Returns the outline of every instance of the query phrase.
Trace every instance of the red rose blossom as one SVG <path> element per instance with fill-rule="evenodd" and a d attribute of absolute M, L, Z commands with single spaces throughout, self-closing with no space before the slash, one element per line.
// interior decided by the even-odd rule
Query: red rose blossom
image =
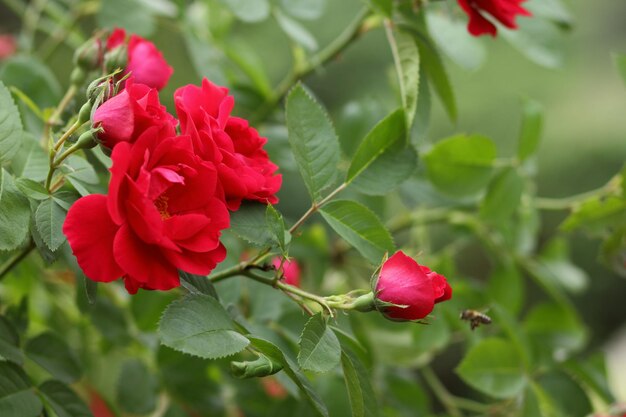
<path fill-rule="evenodd" d="M 394 304 L 398 306 L 381 306 L 382 313 L 389 319 L 402 321 L 407 320 L 418 320 L 426 317 L 433 309 L 435 304 L 450 299 L 452 295 L 452 290 L 445 277 L 432 271 L 428 268 L 419 264 L 399 250 L 384 263 L 375 286 L 375 295 L 378 300 L 387 303 Z"/>
<path fill-rule="evenodd" d="M 496 19 L 505 26 L 512 29 L 516 29 L 517 25 L 515 19 L 517 15 L 531 16 L 531 13 L 520 5 L 520 4 L 527 0 L 457 0 L 461 7 L 469 17 L 468 31 L 475 36 L 479 36 L 485 34 L 489 34 L 494 37 L 497 32 L 496 26 L 484 16 L 485 13 Z"/>
<path fill-rule="evenodd" d="M 128 41 L 127 63 L 123 74 L 131 73 L 134 78 L 136 83 L 144 84 L 161 91 L 167 83 L 174 70 L 168 64 L 160 52 L 153 43 L 133 33 Z M 107 40 L 106 49 L 110 51 L 125 43 L 126 39 L 126 32 L 119 28 L 114 30 Z"/>
<path fill-rule="evenodd" d="M 296 287 L 300 287 L 300 277 L 301 273 L 299 265 L 295 259 L 291 260 L 284 259 L 284 263 L 281 257 L 276 257 L 272 259 L 272 265 L 278 270 L 281 266 L 282 262 L 282 270 L 285 283 Z"/>
<path fill-rule="evenodd" d="M 17 49 L 17 43 L 14 35 L 10 34 L 2 34 L 0 37 L 0 60 L 8 58 L 12 56 L 16 53 Z"/>
<path fill-rule="evenodd" d="M 93 116 L 93 125 L 103 127 L 103 132 L 98 134 L 98 138 L 104 146 L 111 149 L 119 142 L 134 142 L 143 132 L 152 127 L 156 127 L 160 130 L 159 137 L 175 136 L 176 119 L 168 113 L 165 107 L 160 104 L 157 90 L 142 84 L 136 84 L 133 76 L 126 81 L 125 89 L 99 106 Z"/>
<path fill-rule="evenodd" d="M 167 290 L 179 286 L 178 270 L 206 276 L 227 254 L 219 240 L 221 231 L 229 226 L 229 213 L 222 199 L 217 196 L 217 171 L 213 164 L 203 160 L 195 154 L 191 140 L 188 136 L 161 136 L 158 127 L 150 127 L 133 143 L 121 142 L 116 145 L 111 156 L 113 163 L 108 195 L 93 194 L 79 199 L 69 210 L 63 229 L 75 256 L 86 276 L 95 281 L 109 282 L 122 277 L 129 293 L 134 294 L 139 289 Z"/>
<path fill-rule="evenodd" d="M 272 163 L 263 147 L 267 140 L 259 136 L 258 132 L 243 119 L 229 116 L 234 104 L 234 98 L 228 94 L 228 89 L 215 85 L 204 78 L 201 87 L 190 85 L 180 88 L 174 93 L 176 110 L 179 118 L 182 133 L 191 136 L 196 152 L 207 160 L 215 162 L 224 191 L 229 209 L 237 210 L 244 199 L 276 204 L 279 199 L 274 195 L 280 188 L 283 178 L 275 173 L 278 167 Z"/>

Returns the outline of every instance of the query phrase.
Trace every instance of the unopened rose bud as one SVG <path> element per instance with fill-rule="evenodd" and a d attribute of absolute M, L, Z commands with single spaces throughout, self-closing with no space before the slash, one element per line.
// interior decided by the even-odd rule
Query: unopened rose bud
<path fill-rule="evenodd" d="M 95 128 L 81 134 L 76 142 L 73 147 L 77 149 L 87 149 L 95 147 L 98 143 L 96 138 L 98 133 L 101 132 L 101 129 Z"/>
<path fill-rule="evenodd" d="M 445 277 L 432 271 L 427 267 L 421 265 L 399 250 L 383 264 L 379 275 L 374 284 L 374 291 L 376 298 L 376 307 L 386 318 L 397 321 L 410 321 L 423 319 L 431 313 L 435 304 L 450 299 L 452 295 L 452 290 Z"/>
<path fill-rule="evenodd" d="M 282 257 L 276 257 L 272 259 L 272 265 L 278 270 L 281 266 L 282 261 L 282 270 L 285 283 L 296 287 L 300 287 L 300 279 L 301 271 L 299 265 L 295 259 L 289 260 L 285 259 L 283 263 Z"/>
<path fill-rule="evenodd" d="M 97 69 L 101 64 L 103 57 L 103 48 L 101 39 L 97 38 L 91 38 L 76 50 L 73 59 L 75 65 L 88 72 L 89 71 Z"/>
<path fill-rule="evenodd" d="M 81 125 L 89 120 L 90 120 L 93 106 L 93 104 L 91 101 L 87 101 L 81 108 L 79 111 L 77 123 Z"/>
<path fill-rule="evenodd" d="M 112 72 L 119 68 L 125 68 L 127 64 L 128 58 L 128 49 L 126 45 L 122 44 L 105 53 L 104 58 L 104 63 L 106 72 Z"/>
<path fill-rule="evenodd" d="M 73 85 L 77 87 L 81 86 L 84 81 L 85 81 L 87 74 L 83 68 L 79 67 L 75 67 L 72 71 L 70 75 L 70 83 Z"/>
<path fill-rule="evenodd" d="M 231 362 L 231 370 L 233 375 L 238 378 L 243 379 L 255 377 L 262 377 L 275 374 L 276 373 L 283 369 L 283 365 L 272 360 L 264 356 L 261 356 L 254 361 L 238 362 Z"/>

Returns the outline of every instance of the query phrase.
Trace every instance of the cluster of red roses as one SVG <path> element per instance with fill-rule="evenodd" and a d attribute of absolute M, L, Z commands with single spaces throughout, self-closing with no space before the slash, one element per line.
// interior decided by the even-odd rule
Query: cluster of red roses
<path fill-rule="evenodd" d="M 106 47 L 109 51 L 119 47 L 127 47 L 127 63 L 124 71 L 130 75 L 119 93 L 103 103 L 94 113 L 94 126 L 99 126 L 104 130 L 99 136 L 102 146 L 112 150 L 111 178 L 107 195 L 94 194 L 81 198 L 70 208 L 63 229 L 80 266 L 88 277 L 106 283 L 123 277 L 128 292 L 135 293 L 139 288 L 165 290 L 179 286 L 178 270 L 206 276 L 226 256 L 226 250 L 220 242 L 221 231 L 229 226 L 229 211 L 237 210 L 244 199 L 276 204 L 282 179 L 263 148 L 266 141 L 246 120 L 231 116 L 234 101 L 226 88 L 217 86 L 205 79 L 201 86 L 188 85 L 178 89 L 174 95 L 178 121 L 159 102 L 158 90 L 164 87 L 173 71 L 152 43 L 133 34 L 128 40 L 125 32 L 119 28 L 109 37 Z"/>

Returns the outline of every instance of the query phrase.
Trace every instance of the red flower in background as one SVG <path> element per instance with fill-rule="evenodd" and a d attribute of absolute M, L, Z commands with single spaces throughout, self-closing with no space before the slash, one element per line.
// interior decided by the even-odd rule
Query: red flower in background
<path fill-rule="evenodd" d="M 280 257 L 276 257 L 272 259 L 272 265 L 278 270 L 281 266 L 282 262 L 282 268 L 284 280 L 285 283 L 296 287 L 300 287 L 300 277 L 301 273 L 299 265 L 295 259 L 291 260 L 284 260 Z"/>
<path fill-rule="evenodd" d="M 380 311 L 388 318 L 395 320 L 418 320 L 426 317 L 434 308 L 434 304 L 450 299 L 452 295 L 452 290 L 445 277 L 432 271 L 427 267 L 420 265 L 414 260 L 399 250 L 384 263 L 375 286 L 375 297 L 380 301 L 399 306 L 383 306 Z"/>
<path fill-rule="evenodd" d="M 11 34 L 2 34 L 0 37 L 0 60 L 5 59 L 15 54 L 17 47 L 17 43 L 15 37 Z"/>
<path fill-rule="evenodd" d="M 218 191 L 216 167 L 211 163 L 203 160 L 195 154 L 191 139 L 187 136 L 160 136 L 161 131 L 156 127 L 150 127 L 133 143 L 121 142 L 113 149 L 111 175 L 108 195 L 93 194 L 79 199 L 69 210 L 63 229 L 75 256 L 86 276 L 95 281 L 110 282 L 123 276 L 128 293 L 135 294 L 139 288 L 158 290 L 167 290 L 180 285 L 178 270 L 206 276 L 225 256 L 227 252 L 219 240 L 221 231 L 229 226 L 229 213 Z"/>
<path fill-rule="evenodd" d="M 263 147 L 267 140 L 259 136 L 258 132 L 243 119 L 229 116 L 234 104 L 234 98 L 228 94 L 228 89 L 217 86 L 204 78 L 201 87 L 190 85 L 178 89 L 175 93 L 175 104 L 180 123 L 182 133 L 191 136 L 197 153 L 207 160 L 215 162 L 229 209 L 236 210 L 244 199 L 253 200 L 274 204 L 279 201 L 275 195 L 280 188 L 283 178 L 275 173 L 278 167 L 270 161 Z"/>
<path fill-rule="evenodd" d="M 104 146 L 111 149 L 119 142 L 134 142 L 143 132 L 152 127 L 158 127 L 160 137 L 174 136 L 177 122 L 175 118 L 167 112 L 166 108 L 159 103 L 158 91 L 143 84 L 136 84 L 133 76 L 126 81 L 125 89 L 99 106 L 93 116 L 93 125 L 102 127 L 104 131 L 98 134 L 98 138 Z"/>
<path fill-rule="evenodd" d="M 505 26 L 512 29 L 518 28 L 515 19 L 517 15 L 529 16 L 532 14 L 520 5 L 527 0 L 458 0 L 459 4 L 469 17 L 468 31 L 475 36 L 479 36 L 485 34 L 489 34 L 494 37 L 497 32 L 496 26 L 485 17 L 485 13 L 496 19 Z"/>
<path fill-rule="evenodd" d="M 143 84 L 155 89 L 160 90 L 166 85 L 174 70 L 168 64 L 160 52 L 153 43 L 133 33 L 128 40 L 127 63 L 123 74 L 132 73 L 136 83 Z M 122 45 L 126 42 L 126 33 L 123 28 L 114 30 L 107 40 L 106 45 L 106 49 L 110 51 Z"/>

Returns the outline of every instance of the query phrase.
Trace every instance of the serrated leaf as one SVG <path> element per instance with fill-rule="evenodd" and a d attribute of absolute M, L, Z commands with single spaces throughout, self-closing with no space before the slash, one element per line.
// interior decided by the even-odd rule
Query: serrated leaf
<path fill-rule="evenodd" d="M 64 340 L 49 332 L 45 332 L 27 341 L 25 348 L 25 353 L 29 358 L 48 371 L 51 375 L 65 383 L 71 383 L 79 379 L 82 373 L 80 365 L 76 356 Z"/>
<path fill-rule="evenodd" d="M 28 377 L 19 366 L 10 362 L 0 362 L 0 416 L 5 417 L 38 417 L 42 410 L 42 403 L 33 390 L 32 384 Z"/>
<path fill-rule="evenodd" d="M 21 140 L 24 134 L 20 116 L 17 108 L 9 91 L 1 80 L 0 83 L 0 164 L 4 163 L 12 159 L 19 149 Z"/>
<path fill-rule="evenodd" d="M 218 300 L 218 295 L 212 282 L 205 276 L 201 276 L 180 271 L 179 276 L 181 280 L 181 285 L 191 293 L 194 294 L 201 294 L 208 295 Z"/>
<path fill-rule="evenodd" d="M 314 390 L 307 378 L 303 375 L 292 361 L 284 355 L 282 351 L 275 345 L 265 340 L 251 336 L 250 340 L 252 346 L 270 359 L 283 365 L 283 370 L 298 387 L 301 393 L 313 408 L 316 413 L 323 417 L 328 417 L 329 415 L 326 407 L 319 396 Z"/>
<path fill-rule="evenodd" d="M 46 179 L 49 167 L 49 157 L 35 138 L 30 134 L 24 132 L 18 151 L 11 161 L 11 166 L 14 174 L 18 177 L 22 177 L 34 181 L 41 182 Z"/>
<path fill-rule="evenodd" d="M 315 202 L 321 198 L 321 192 L 332 184 L 336 176 L 340 152 L 339 145 L 336 134 L 329 118 L 323 107 L 312 98 L 302 85 L 298 84 L 289 94 L 287 100 L 287 125 L 289 133 L 289 141 L 299 169 L 311 197 Z"/>
<path fill-rule="evenodd" d="M 523 108 L 523 116 L 521 129 L 518 141 L 518 150 L 517 154 L 520 161 L 524 161 L 529 157 L 535 155 L 538 149 L 541 137 L 543 122 L 543 107 L 537 102 L 530 100 L 525 100 Z"/>
<path fill-rule="evenodd" d="M 23 361 L 23 355 L 20 349 L 20 344 L 19 335 L 13 324 L 0 315 L 0 360 L 4 359 L 15 363 L 21 365 Z"/>
<path fill-rule="evenodd" d="M 259 246 L 265 246 L 271 242 L 272 238 L 272 234 L 268 227 L 266 220 L 266 205 L 254 202 L 244 202 L 239 209 L 231 214 L 231 221 L 230 226 L 232 231 L 240 237 L 253 244 Z"/>
<path fill-rule="evenodd" d="M 429 178 L 434 185 L 442 191 L 453 196 L 462 197 L 474 194 L 483 189 L 491 178 L 493 168 L 492 164 L 496 156 L 496 146 L 490 139 L 483 136 L 476 135 L 470 136 L 458 135 L 443 140 L 434 145 L 423 157 L 426 164 L 426 171 Z"/>
<path fill-rule="evenodd" d="M 269 16 L 270 10 L 270 5 L 268 0 L 220 0 L 220 2 L 226 6 L 239 20 L 246 22 L 257 22 L 265 20 Z"/>
<path fill-rule="evenodd" d="M 50 198 L 41 202 L 38 207 L 35 214 L 35 223 L 38 231 L 41 237 L 50 250 L 54 252 L 67 240 L 63 233 L 62 228 L 67 212 L 55 199 Z"/>
<path fill-rule="evenodd" d="M 367 259 L 374 265 L 378 265 L 385 254 L 394 252 L 395 248 L 392 238 L 387 230 L 375 214 L 366 207 L 355 201 L 345 200 L 337 200 L 326 204 L 320 211 L 323 217 L 334 230 L 343 238 L 352 245 Z"/>
<path fill-rule="evenodd" d="M 419 90 L 420 57 L 416 42 L 410 34 L 398 30 L 394 31 L 388 27 L 387 30 L 387 37 L 391 48 L 399 83 L 402 105 L 405 112 L 407 130 L 411 128 L 417 107 L 418 94 Z"/>
<path fill-rule="evenodd" d="M 18 178 L 15 182 L 15 184 L 20 191 L 26 196 L 31 199 L 41 201 L 50 198 L 50 195 L 42 184 L 38 182 L 25 178 Z"/>
<path fill-rule="evenodd" d="M 30 205 L 27 199 L 18 189 L 15 185 L 12 176 L 4 169 L 0 167 L 0 250 L 11 250 L 15 249 L 23 243 L 28 234 L 28 228 L 30 220 Z"/>
<path fill-rule="evenodd" d="M 273 12 L 277 22 L 285 34 L 293 41 L 310 51 L 314 51 L 318 49 L 318 44 L 315 38 L 302 24 L 286 15 L 276 8 Z"/>
<path fill-rule="evenodd" d="M 117 402 L 124 411 L 134 414 L 147 414 L 152 412 L 156 408 L 157 402 L 157 395 L 158 381 L 156 378 L 140 360 L 129 360 L 124 363 L 117 383 Z"/>
<path fill-rule="evenodd" d="M 353 417 L 374 417 L 379 415 L 378 406 L 375 394 L 370 382 L 370 378 L 364 366 L 355 355 L 345 351 L 341 353 L 341 364 L 343 371 L 345 384 L 347 389 Z"/>
<path fill-rule="evenodd" d="M 303 330 L 299 341 L 300 351 L 298 355 L 298 362 L 301 368 L 316 372 L 326 372 L 334 368 L 339 364 L 341 357 L 341 348 L 338 339 L 334 333 L 327 325 L 326 320 L 321 313 L 317 313 L 308 320 Z"/>
<path fill-rule="evenodd" d="M 496 338 L 488 338 L 482 340 L 468 351 L 461 363 L 456 369 L 457 374 L 462 378 L 465 383 L 486 394 L 500 399 L 512 398 L 521 393 L 527 384 L 527 379 L 523 372 L 522 360 L 517 350 L 509 341 Z"/>
<path fill-rule="evenodd" d="M 397 143 L 406 141 L 406 128 L 403 110 L 397 110 L 378 123 L 365 137 L 357 149 L 349 167 L 346 178 L 346 183 L 350 183 L 362 173 L 383 154 Z"/>
<path fill-rule="evenodd" d="M 88 406 L 83 401 L 75 392 L 62 382 L 54 380 L 48 380 L 39 386 L 39 390 L 58 417 L 94 417 Z"/>
<path fill-rule="evenodd" d="M 286 234 L 285 226 L 283 218 L 281 214 L 270 204 L 268 204 L 266 210 L 266 218 L 267 226 L 271 233 L 273 239 L 278 246 L 285 255 L 286 252 L 286 245 L 287 243 L 285 238 Z"/>
<path fill-rule="evenodd" d="M 159 334 L 161 338 L 162 344 L 185 353 L 205 358 L 214 359 L 229 356 L 239 352 L 249 345 L 250 341 L 244 336 L 237 332 L 233 323 L 227 312 L 215 298 L 206 295 L 192 294 L 170 304 L 164 313 L 159 326 Z"/>
<path fill-rule="evenodd" d="M 69 177 L 74 178 L 86 184 L 99 184 L 99 179 L 97 173 L 91 164 L 86 159 L 72 154 L 61 167 L 61 170 Z"/>
<path fill-rule="evenodd" d="M 480 211 L 480 216 L 487 222 L 491 224 L 497 224 L 509 220 L 519 206 L 524 186 L 524 182 L 518 173 L 514 168 L 507 168 L 500 173 L 493 179 L 481 204 Z"/>

